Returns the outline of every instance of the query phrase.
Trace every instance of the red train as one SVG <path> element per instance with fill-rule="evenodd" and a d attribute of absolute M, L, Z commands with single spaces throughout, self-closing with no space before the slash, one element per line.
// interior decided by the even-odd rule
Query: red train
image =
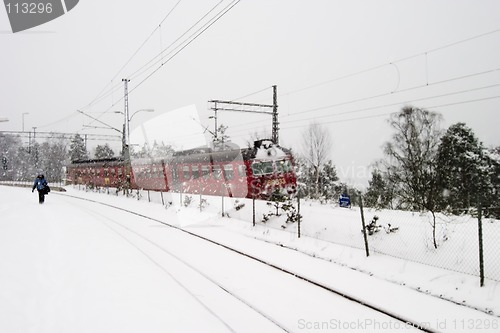
<path fill-rule="evenodd" d="M 233 147 L 229 147 L 223 150 L 214 150 L 210 148 L 200 148 L 177 152 L 166 158 L 160 159 L 133 159 L 128 166 L 122 158 L 76 161 L 67 166 L 67 179 L 70 184 L 80 184 L 98 187 L 127 187 L 135 189 L 192 193 L 199 193 L 211 195 L 224 195 L 232 197 L 242 197 L 266 199 L 277 193 L 288 196 L 294 194 L 297 189 L 293 157 L 290 150 L 277 146 L 266 140 L 256 141 L 253 148 L 240 149 Z"/>

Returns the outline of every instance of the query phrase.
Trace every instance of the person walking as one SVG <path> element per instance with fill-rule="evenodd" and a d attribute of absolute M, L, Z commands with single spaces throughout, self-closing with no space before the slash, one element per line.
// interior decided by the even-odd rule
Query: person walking
<path fill-rule="evenodd" d="M 44 202 L 45 196 L 50 190 L 48 183 L 43 174 L 39 173 L 34 182 L 33 189 L 32 187 L 32 192 L 34 192 L 35 188 L 37 189 L 39 198 L 39 204 L 43 204 Z"/>

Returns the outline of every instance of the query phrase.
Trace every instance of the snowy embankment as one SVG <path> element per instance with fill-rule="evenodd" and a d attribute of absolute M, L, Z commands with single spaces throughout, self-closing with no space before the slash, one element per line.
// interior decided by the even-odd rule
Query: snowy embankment
<path fill-rule="evenodd" d="M 165 284 L 157 276 L 158 272 L 130 251 L 133 244 L 151 255 L 144 241 L 136 237 L 126 244 L 109 237 L 111 220 L 122 223 L 153 240 L 170 245 L 178 242 L 181 256 L 189 255 L 192 261 L 200 261 L 195 267 L 206 266 L 207 272 L 220 274 L 220 278 L 231 285 L 237 282 L 232 276 L 237 266 L 231 267 L 231 275 L 223 270 L 226 258 L 217 263 L 206 259 L 207 250 L 196 248 L 179 237 L 169 238 L 165 227 L 123 214 L 95 203 L 77 203 L 69 207 L 62 204 L 75 201 L 62 195 L 71 195 L 119 206 L 166 222 L 220 241 L 331 286 L 338 290 L 366 301 L 442 332 L 467 332 L 476 329 L 492 332 L 498 331 L 498 318 L 440 299 L 439 295 L 485 310 L 490 309 L 498 316 L 499 295 L 495 283 L 488 280 L 485 288 L 478 288 L 477 278 L 376 254 L 366 258 L 363 250 L 337 245 L 309 236 L 297 237 L 295 223 L 281 229 L 283 222 L 273 218 L 266 224 L 258 222 L 254 228 L 248 218 L 252 210 L 251 201 L 239 199 L 238 204 L 245 203 L 243 209 L 235 210 L 235 200 L 225 198 L 226 217 L 221 217 L 221 197 L 204 197 L 205 206 L 201 212 L 194 194 L 188 207 L 179 205 L 180 194 L 165 195 L 164 199 L 168 207 L 138 199 L 76 190 L 70 187 L 65 194 L 51 193 L 45 206 L 36 204 L 36 195 L 20 188 L 10 196 L 0 187 L 0 209 L 3 213 L 1 239 L 3 271 L 11 272 L 2 276 L 3 285 L 20 286 L 15 290 L 3 289 L 1 298 L 9 302 L 4 303 L 2 313 L 16 313 L 13 308 L 28 309 L 29 320 L 45 329 L 32 332 L 56 332 L 52 329 L 77 324 L 89 328 L 95 326 L 101 329 L 111 322 L 118 324 L 108 330 L 134 331 L 132 325 L 145 325 L 140 331 L 157 332 L 159 327 L 176 327 L 172 331 L 185 331 L 189 328 L 201 331 L 216 331 L 221 325 L 199 307 L 183 302 L 172 308 L 172 288 L 167 286 L 167 292 L 152 287 Z M 341 305 L 319 301 L 308 311 L 292 311 L 288 307 L 270 306 L 278 290 L 263 291 L 276 280 L 272 278 L 264 281 L 257 290 L 250 288 L 254 284 L 234 285 L 234 290 L 249 292 L 248 297 L 262 293 L 266 302 L 259 306 L 292 331 L 315 331 L 312 325 L 332 319 L 347 318 L 349 324 L 361 316 L 359 310 L 349 312 Z M 315 223 L 331 223 L 331 211 L 350 215 L 357 211 L 305 204 L 301 209 L 304 216 L 303 233 L 310 234 Z M 279 287 L 296 302 L 311 296 L 304 289 Z M 260 274 L 246 266 L 239 268 L 241 276 L 256 282 Z M 265 202 L 257 201 L 258 214 L 270 211 Z M 144 308 L 135 301 L 158 294 Z M 257 323 L 243 324 L 234 322 L 230 325 L 247 326 L 247 331 L 259 327 Z M 11 318 L 9 322 L 22 322 L 22 318 Z M 189 317 L 196 318 L 197 323 L 188 323 Z M 438 297 L 426 296 L 427 290 Z M 61 220 L 61 216 L 70 216 L 69 220 Z M 201 288 L 195 294 L 207 292 Z M 424 293 L 415 292 L 418 286 Z M 313 220 L 312 212 L 319 214 Z M 244 312 L 238 312 L 238 316 L 244 317 Z M 208 328 L 200 325 L 209 322 Z M 178 313 L 178 317 L 166 314 Z"/>
<path fill-rule="evenodd" d="M 167 218 L 182 227 L 210 225 L 223 226 L 232 232 L 293 249 L 306 254 L 339 264 L 421 292 L 494 315 L 500 316 L 500 281 L 487 279 L 483 288 L 479 286 L 478 268 L 477 221 L 469 217 L 447 218 L 443 216 L 438 216 L 437 237 L 440 246 L 437 251 L 433 248 L 432 231 L 427 214 L 397 211 L 378 211 L 364 210 L 367 222 L 375 215 L 380 217 L 379 221 L 384 227 L 388 223 L 399 228 L 398 232 L 388 234 L 383 230 L 368 237 L 370 245 L 370 257 L 366 257 L 361 229 L 359 208 L 347 209 L 306 201 L 301 201 L 301 213 L 303 217 L 301 225 L 301 238 L 297 238 L 298 224 L 285 224 L 286 216 L 272 217 L 267 223 L 262 223 L 262 215 L 275 210 L 263 201 L 256 200 L 256 226 L 252 226 L 252 200 L 224 198 L 225 217 L 222 217 L 222 197 L 202 196 L 203 208 L 199 208 L 200 196 L 164 193 L 163 201 L 169 207 L 160 213 L 158 218 Z M 495 241 L 500 235 L 500 221 L 485 220 L 485 256 L 486 270 L 500 274 L 492 270 L 500 260 L 496 255 L 500 250 L 500 242 Z M 134 198 L 123 198 L 129 203 L 147 204 L 148 197 L 151 202 L 162 202 L 159 192 L 139 193 L 139 201 L 135 191 Z M 67 186 L 70 195 L 90 195 L 98 200 L 110 199 L 114 202 L 114 194 L 107 195 L 82 191 Z M 188 205 L 186 197 L 191 201 Z M 243 208 L 236 210 L 241 204 Z"/>

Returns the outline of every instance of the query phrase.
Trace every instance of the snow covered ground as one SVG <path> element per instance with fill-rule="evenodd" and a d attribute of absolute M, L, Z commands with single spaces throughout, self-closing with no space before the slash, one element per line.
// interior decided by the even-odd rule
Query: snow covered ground
<path fill-rule="evenodd" d="M 396 325 L 395 320 L 317 288 L 297 279 L 157 223 L 102 205 L 70 198 L 76 196 L 122 207 L 213 239 L 305 276 L 438 331 L 447 332 L 500 331 L 500 295 L 497 281 L 487 280 L 485 287 L 479 289 L 477 277 L 432 267 L 374 253 L 367 259 L 361 249 L 333 244 L 321 239 L 305 236 L 297 239 L 295 223 L 282 229 L 283 221 L 273 220 L 253 227 L 248 218 L 252 201 L 238 200 L 246 206 L 239 210 L 234 210 L 235 202 L 226 197 L 225 208 L 230 217 L 221 217 L 221 198 L 205 197 L 206 206 L 201 213 L 195 195 L 189 207 L 179 206 L 180 195 L 165 196 L 163 201 L 173 203 L 168 208 L 156 203 L 104 194 L 81 191 L 69 187 L 66 193 L 50 193 L 45 205 L 38 205 L 36 195 L 27 189 L 0 186 L 0 332 L 156 332 L 291 331 L 295 332 L 320 331 L 408 331 L 410 327 Z M 359 212 L 311 204 L 303 204 L 303 233 L 308 234 L 324 223 L 326 229 L 332 228 L 332 217 Z M 270 210 L 263 202 L 257 202 L 257 211 Z M 220 288 L 217 283 L 237 295 L 240 301 Z M 358 224 L 352 228 L 359 234 Z"/>

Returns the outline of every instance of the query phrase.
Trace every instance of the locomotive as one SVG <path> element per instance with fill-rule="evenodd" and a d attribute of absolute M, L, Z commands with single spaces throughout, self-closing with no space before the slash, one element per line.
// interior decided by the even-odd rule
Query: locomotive
<path fill-rule="evenodd" d="M 297 192 L 297 180 L 294 168 L 294 160 L 290 150 L 279 146 L 268 140 L 254 141 L 254 147 L 241 149 L 228 143 L 223 149 L 216 149 L 204 147 L 175 152 L 165 158 L 149 158 L 133 159 L 130 163 L 121 158 L 114 158 L 72 161 L 67 167 L 67 179 L 70 184 L 78 184 L 96 187 L 108 187 L 191 193 L 195 194 L 222 195 L 230 197 L 268 199 L 275 195 L 290 196 Z"/>

